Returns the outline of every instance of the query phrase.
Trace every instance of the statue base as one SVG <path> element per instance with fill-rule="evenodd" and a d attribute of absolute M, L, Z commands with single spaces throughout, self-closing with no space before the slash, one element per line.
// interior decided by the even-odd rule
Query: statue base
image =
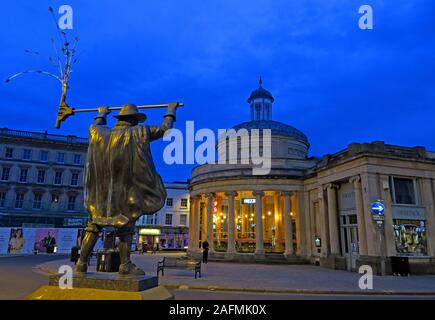
<path fill-rule="evenodd" d="M 73 288 L 69 289 L 63 289 L 59 287 L 59 280 L 63 275 L 51 275 L 49 278 L 49 285 L 41 286 L 27 298 L 31 300 L 171 300 L 174 298 L 165 287 L 158 285 L 158 278 L 151 276 L 121 276 L 111 273 L 95 273 L 90 272 L 85 274 L 74 274 L 73 279 Z"/>

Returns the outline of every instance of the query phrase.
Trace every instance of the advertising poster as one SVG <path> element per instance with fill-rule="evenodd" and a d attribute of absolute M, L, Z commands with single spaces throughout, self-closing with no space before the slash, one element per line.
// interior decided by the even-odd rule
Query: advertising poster
<path fill-rule="evenodd" d="M 32 228 L 11 228 L 10 241 L 9 239 L 11 249 L 9 253 L 22 253 L 26 254 L 33 253 L 34 248 L 35 240 L 36 229 Z M 18 251 L 17 247 L 13 248 L 11 248 L 11 242 L 14 243 L 14 242 L 18 244 L 23 243 L 22 248 L 17 252 Z M 18 239 L 20 238 L 20 231 L 22 231 L 22 240 Z"/>
<path fill-rule="evenodd" d="M 80 229 L 72 228 L 65 228 L 61 229 L 57 230 L 58 237 L 56 245 L 57 245 L 57 249 L 56 253 L 70 253 L 71 249 L 72 248 L 76 246 L 78 241 L 78 230 Z"/>
<path fill-rule="evenodd" d="M 36 229 L 35 242 L 35 249 L 39 252 L 54 253 L 55 247 L 57 244 L 59 239 L 58 237 L 59 233 L 59 229 L 53 228 L 42 228 L 40 229 Z"/>
<path fill-rule="evenodd" d="M 10 234 L 10 228 L 0 228 L 0 254 L 4 254 L 8 253 L 9 242 Z"/>
<path fill-rule="evenodd" d="M 31 253 L 33 252 L 34 236 L 35 234 L 34 229 L 28 228 L 22 228 L 19 227 L 15 228 L 9 228 L 8 242 L 8 246 L 7 253 L 12 254 L 16 254 Z"/>

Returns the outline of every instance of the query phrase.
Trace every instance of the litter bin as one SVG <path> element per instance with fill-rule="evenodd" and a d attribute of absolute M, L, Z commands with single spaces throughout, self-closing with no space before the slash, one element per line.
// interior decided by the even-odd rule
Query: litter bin
<path fill-rule="evenodd" d="M 97 265 L 96 270 L 100 272 L 117 272 L 119 271 L 120 261 L 120 256 L 118 251 L 98 251 L 97 254 Z"/>
<path fill-rule="evenodd" d="M 397 276 L 409 276 L 410 274 L 409 258 L 407 257 L 402 257 L 394 256 L 389 258 L 391 258 L 392 273 Z"/>
<path fill-rule="evenodd" d="M 81 248 L 76 246 L 76 247 L 71 248 L 70 259 L 70 261 L 75 263 L 76 264 L 80 256 L 79 251 L 80 249 Z"/>

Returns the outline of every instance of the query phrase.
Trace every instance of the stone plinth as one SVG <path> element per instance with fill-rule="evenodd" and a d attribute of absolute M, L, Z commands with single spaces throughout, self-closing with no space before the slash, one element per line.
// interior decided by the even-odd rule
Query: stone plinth
<path fill-rule="evenodd" d="M 63 289 L 59 287 L 59 280 L 63 275 L 51 275 L 49 278 L 49 285 L 43 286 L 39 288 L 28 297 L 28 299 L 35 300 L 170 300 L 174 298 L 165 287 L 158 285 L 158 277 L 152 276 L 121 276 L 117 273 L 110 273 L 90 272 L 85 274 L 75 273 L 73 276 L 72 289 Z"/>
<path fill-rule="evenodd" d="M 134 292 L 146 290 L 158 286 L 158 277 L 152 276 L 121 276 L 116 273 L 89 272 L 85 274 L 81 274 L 75 273 L 73 277 L 73 288 L 88 288 L 108 290 L 125 291 Z M 58 286 L 59 282 L 59 278 L 63 275 L 51 275 L 49 278 L 49 286 Z"/>

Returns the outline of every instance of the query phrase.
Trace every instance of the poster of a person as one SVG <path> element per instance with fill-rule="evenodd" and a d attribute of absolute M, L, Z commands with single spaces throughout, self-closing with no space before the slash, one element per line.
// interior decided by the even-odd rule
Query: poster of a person
<path fill-rule="evenodd" d="M 11 228 L 11 233 L 9 241 L 8 252 L 12 254 L 17 254 L 21 253 L 21 251 L 25 243 L 25 240 L 23 236 L 23 229 L 21 228 L 13 228 L 12 230 Z"/>
<path fill-rule="evenodd" d="M 53 253 L 56 245 L 56 241 L 58 230 L 56 229 L 38 229 L 36 233 L 36 237 L 35 248 L 40 252 Z"/>

